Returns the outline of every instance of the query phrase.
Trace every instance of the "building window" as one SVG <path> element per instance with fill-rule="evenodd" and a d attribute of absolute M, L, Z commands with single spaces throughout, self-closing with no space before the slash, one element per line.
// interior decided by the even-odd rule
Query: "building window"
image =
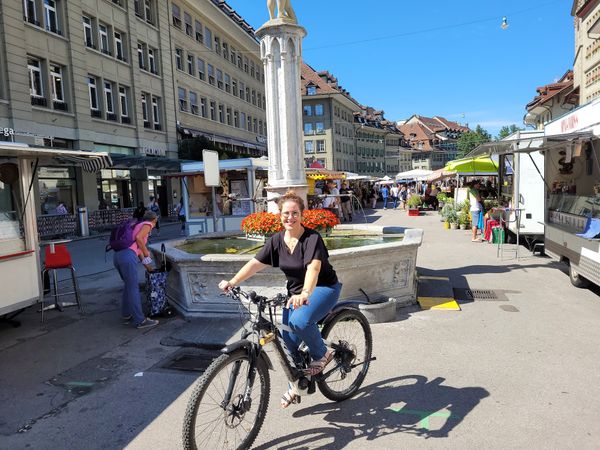
<path fill-rule="evenodd" d="M 235 65 L 236 64 L 236 60 L 237 56 L 236 55 L 236 51 L 234 47 L 231 47 L 230 55 L 230 59 L 231 63 Z"/>
<path fill-rule="evenodd" d="M 310 105 L 305 105 L 303 108 L 304 117 L 305 116 L 312 116 L 312 106 Z"/>
<path fill-rule="evenodd" d="M 188 54 L 187 57 L 187 69 L 189 74 L 193 76 L 195 75 L 195 69 L 194 65 L 195 59 L 194 55 L 190 54 Z"/>
<path fill-rule="evenodd" d="M 179 107 L 180 111 L 187 111 L 187 109 L 186 90 L 183 88 L 179 87 L 178 89 Z"/>
<path fill-rule="evenodd" d="M 129 113 L 128 106 L 128 89 L 123 86 L 119 86 L 119 102 L 121 118 L 121 123 L 130 123 Z"/>
<path fill-rule="evenodd" d="M 108 27 L 104 24 L 100 23 L 98 27 L 99 31 L 99 33 L 100 51 L 105 54 L 109 55 L 111 54 L 109 44 L 108 31 Z"/>
<path fill-rule="evenodd" d="M 36 98 L 40 99 L 44 99 L 43 76 L 42 78 L 41 61 L 38 59 L 32 58 L 28 58 L 28 68 L 29 76 L 30 92 L 30 96 Z M 38 106 L 46 106 L 45 104 L 41 105 Z"/>
<path fill-rule="evenodd" d="M 324 109 L 323 104 L 319 104 L 315 105 L 315 115 L 318 116 L 323 116 L 324 114 Z"/>
<path fill-rule="evenodd" d="M 231 93 L 231 81 L 230 74 L 229 76 L 226 72 L 224 75 L 224 80 L 225 90 L 227 93 Z"/>
<path fill-rule="evenodd" d="M 189 13 L 185 12 L 184 14 L 185 30 L 186 35 L 191 36 L 189 37 L 193 36 L 193 32 L 192 21 L 191 15 Z"/>
<path fill-rule="evenodd" d="M 325 133 L 324 124 L 323 122 L 318 122 L 315 124 L 316 130 L 316 134 L 323 134 Z"/>
<path fill-rule="evenodd" d="M 114 31 L 115 52 L 116 58 L 123 61 L 126 61 L 124 49 L 123 44 L 123 36 L 121 32 Z"/>
<path fill-rule="evenodd" d="M 304 124 L 304 134 L 307 135 L 314 135 L 313 124 L 309 122 Z"/>
<path fill-rule="evenodd" d="M 216 120 L 216 102 L 212 101 L 210 103 L 210 119 L 214 121 Z"/>
<path fill-rule="evenodd" d="M 92 116 L 97 117 L 101 117 L 101 114 L 99 108 L 98 96 L 97 87 L 97 81 L 95 77 L 89 75 L 88 80 L 88 87 L 90 106 Z"/>
<path fill-rule="evenodd" d="M 204 81 L 206 79 L 205 68 L 205 61 L 200 58 L 198 58 L 197 61 L 198 75 L 199 79 Z"/>
<path fill-rule="evenodd" d="M 227 60 L 229 60 L 229 48 L 227 43 L 225 42 L 223 42 L 223 57 Z"/>
<path fill-rule="evenodd" d="M 251 88 L 247 87 L 245 89 L 245 98 L 247 102 L 250 102 L 250 89 Z"/>
<path fill-rule="evenodd" d="M 214 48 L 216 53 L 219 55 L 221 54 L 221 45 L 220 38 L 216 36 L 215 35 L 214 42 L 215 46 Z"/>
<path fill-rule="evenodd" d="M 183 53 L 182 49 L 178 48 L 177 47 L 175 51 L 176 63 L 176 68 L 179 70 L 183 70 L 182 63 L 182 53 Z"/>
<path fill-rule="evenodd" d="M 158 74 L 158 73 L 155 56 L 156 50 L 151 48 L 148 48 L 148 56 L 149 68 L 150 72 L 154 74 Z"/>
<path fill-rule="evenodd" d="M 255 107 L 257 103 L 256 102 L 256 92 L 253 88 L 251 95 L 252 95 L 251 99 L 252 97 L 252 103 Z"/>
<path fill-rule="evenodd" d="M 243 69 L 245 73 L 248 73 L 249 71 L 249 61 L 247 57 L 244 57 L 244 62 Z"/>
<path fill-rule="evenodd" d="M 190 91 L 189 93 L 190 105 L 190 109 L 193 114 L 198 115 L 198 97 L 196 92 Z"/>
<path fill-rule="evenodd" d="M 234 96 L 238 96 L 238 87 L 237 80 L 232 78 L 232 93 Z"/>
<path fill-rule="evenodd" d="M 174 26 L 180 29 L 181 29 L 181 23 L 182 25 L 181 18 L 180 8 L 176 4 L 172 4 L 172 21 Z"/>
<path fill-rule="evenodd" d="M 233 125 L 235 128 L 239 128 L 239 113 L 238 111 L 234 111 L 234 118 Z"/>
<path fill-rule="evenodd" d="M 207 116 L 207 99 L 203 97 L 200 100 L 200 113 L 202 117 L 206 118 Z"/>
<path fill-rule="evenodd" d="M 325 141 L 326 140 L 317 140 L 317 151 L 318 153 L 322 153 L 326 152 Z"/>
<path fill-rule="evenodd" d="M 36 4 L 35 0 L 24 0 L 24 19 L 28 22 L 37 26 L 41 25 L 37 19 L 37 11 Z"/>
<path fill-rule="evenodd" d="M 196 41 L 202 43 L 203 41 L 203 28 L 201 22 L 200 23 L 197 19 L 195 22 L 195 37 Z"/>
<path fill-rule="evenodd" d="M 148 117 L 148 94 L 144 93 L 141 94 L 142 112 L 144 125 L 145 129 L 150 127 L 150 123 Z"/>
<path fill-rule="evenodd" d="M 148 23 L 153 24 L 153 13 L 152 0 L 144 0 L 144 7 L 145 19 Z"/>
<path fill-rule="evenodd" d="M 240 120 L 239 127 L 242 129 L 244 129 L 246 125 L 246 114 L 243 112 L 241 112 L 240 115 Z"/>
<path fill-rule="evenodd" d="M 107 115 L 107 120 L 116 120 L 116 117 L 114 109 L 114 103 L 112 83 L 113 82 L 105 81 L 103 91 L 104 89 L 105 111 Z"/>
<path fill-rule="evenodd" d="M 204 43 L 207 48 L 212 49 L 212 31 L 207 27 L 205 27 L 204 32 Z"/>
<path fill-rule="evenodd" d="M 86 46 L 91 48 L 95 48 L 93 36 L 91 19 L 87 16 L 83 16 L 84 37 Z"/>
<path fill-rule="evenodd" d="M 311 141 L 305 141 L 304 144 L 305 149 L 305 153 L 314 153 L 314 141 L 310 140 Z"/>
<path fill-rule="evenodd" d="M 232 110 L 231 108 L 227 108 L 226 111 L 226 124 L 230 126 L 232 125 Z"/>
<path fill-rule="evenodd" d="M 221 104 L 219 104 L 218 107 L 218 118 L 220 123 L 224 123 L 224 106 Z"/>
<path fill-rule="evenodd" d="M 46 30 L 58 34 L 62 34 L 59 28 L 58 18 L 57 11 L 57 5 L 55 0 L 44 0 L 44 10 Z"/>
<path fill-rule="evenodd" d="M 308 86 L 307 89 L 307 95 L 315 95 L 317 94 L 316 87 L 314 86 Z"/>
<path fill-rule="evenodd" d="M 217 76 L 216 75 L 217 83 L 217 87 L 222 90 L 224 89 L 223 74 L 223 72 L 219 69 L 218 68 L 216 72 Z"/>
<path fill-rule="evenodd" d="M 239 97 L 243 100 L 245 100 L 246 99 L 245 94 L 246 90 L 245 88 L 245 84 L 242 82 L 240 82 Z"/>
<path fill-rule="evenodd" d="M 241 54 L 238 54 L 237 61 L 238 68 L 241 70 L 243 70 L 243 60 Z"/>
<path fill-rule="evenodd" d="M 252 130 L 256 135 L 258 132 L 258 122 L 256 118 L 253 118 L 253 125 Z"/>
<path fill-rule="evenodd" d="M 250 74 L 252 78 L 255 78 L 255 68 L 254 63 L 252 60 L 250 63 Z"/>
<path fill-rule="evenodd" d="M 264 132 L 263 128 L 263 124 L 262 120 L 260 121 L 259 122 L 259 135 L 264 135 L 263 130 Z"/>
<path fill-rule="evenodd" d="M 63 78 L 62 69 L 59 65 L 51 64 L 50 67 L 51 84 L 53 105 L 55 109 L 66 111 L 66 106 L 64 92 L 64 83 Z"/>
<path fill-rule="evenodd" d="M 153 115 L 154 129 L 157 130 L 161 130 L 161 122 L 160 118 L 161 114 L 160 107 L 160 98 L 152 96 L 152 109 Z"/>
<path fill-rule="evenodd" d="M 210 64 L 208 64 L 208 82 L 213 85 L 215 85 L 214 67 Z"/>
<path fill-rule="evenodd" d="M 145 70 L 146 70 L 145 58 L 145 54 L 144 49 L 145 44 L 138 42 L 138 56 L 139 68 Z"/>

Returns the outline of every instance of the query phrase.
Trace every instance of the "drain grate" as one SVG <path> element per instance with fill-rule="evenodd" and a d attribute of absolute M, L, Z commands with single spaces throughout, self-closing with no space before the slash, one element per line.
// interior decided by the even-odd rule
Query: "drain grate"
<path fill-rule="evenodd" d="M 471 289 L 461 288 L 454 288 L 453 290 L 455 299 L 461 301 L 465 302 L 482 301 L 508 301 L 505 294 L 506 291 L 498 290 Z"/>
<path fill-rule="evenodd" d="M 201 373 L 205 371 L 215 358 L 221 354 L 220 350 L 206 349 L 195 349 L 185 348 L 175 352 L 164 360 L 158 363 L 155 367 L 157 369 L 162 369 L 189 372 L 197 372 Z"/>

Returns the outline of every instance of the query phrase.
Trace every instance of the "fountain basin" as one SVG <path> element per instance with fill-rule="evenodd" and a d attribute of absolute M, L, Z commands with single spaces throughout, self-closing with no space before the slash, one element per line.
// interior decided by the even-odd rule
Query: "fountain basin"
<path fill-rule="evenodd" d="M 343 285 L 339 300 L 365 299 L 361 289 L 374 299 L 394 297 L 401 304 L 416 300 L 416 263 L 418 248 L 422 244 L 423 231 L 419 229 L 407 229 L 400 227 L 385 227 L 373 225 L 338 225 L 335 232 L 346 230 L 350 233 L 362 232 L 381 236 L 396 235 L 404 238 L 387 242 L 333 250 L 329 250 L 330 261 Z M 221 295 L 217 284 L 222 280 L 231 278 L 253 256 L 249 254 L 193 254 L 178 248 L 203 239 L 242 237 L 242 232 L 224 232 L 165 242 L 166 257 L 172 268 L 167 279 L 167 296 L 171 304 L 186 317 L 201 316 L 220 316 L 239 313 L 241 304 Z M 242 284 L 243 290 L 254 290 L 262 295 L 272 296 L 285 291 L 285 277 L 279 268 L 267 268 Z M 160 245 L 153 244 L 149 247 L 159 262 Z"/>

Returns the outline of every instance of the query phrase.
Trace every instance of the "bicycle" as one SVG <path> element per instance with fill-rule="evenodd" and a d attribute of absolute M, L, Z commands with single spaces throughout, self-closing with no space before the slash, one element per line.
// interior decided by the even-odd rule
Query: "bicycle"
<path fill-rule="evenodd" d="M 334 349 L 333 359 L 323 372 L 313 377 L 307 376 L 305 371 L 311 361 L 306 346 L 300 348 L 301 361 L 295 361 L 282 338 L 282 331 L 292 331 L 285 325 L 276 323 L 274 319 L 278 307 L 285 307 L 288 297 L 280 294 L 270 300 L 253 292 L 246 293 L 237 287 L 229 291 L 228 295 L 239 301 L 244 298 L 257 308 L 257 312 L 251 315 L 251 329 L 245 329 L 240 340 L 223 348 L 220 356 L 214 360 L 196 384 L 186 409 L 183 430 L 183 445 L 185 449 L 196 449 L 198 444 L 205 448 L 248 449 L 255 440 L 266 416 L 270 394 L 270 370 L 275 370 L 264 348 L 267 344 L 273 344 L 280 363 L 290 383 L 295 383 L 300 390 L 311 394 L 315 392 L 317 387 L 326 398 L 338 402 L 350 398 L 356 394 L 367 374 L 372 358 L 372 335 L 369 323 L 356 306 L 360 301 L 339 302 L 327 316 L 320 321 L 321 334 L 327 346 Z"/>

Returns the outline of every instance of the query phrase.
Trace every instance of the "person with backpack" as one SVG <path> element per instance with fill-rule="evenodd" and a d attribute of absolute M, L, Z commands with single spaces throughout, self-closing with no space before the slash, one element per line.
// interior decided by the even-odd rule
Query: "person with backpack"
<path fill-rule="evenodd" d="M 150 201 L 147 208 L 151 211 L 155 213 L 157 219 L 155 227 L 156 231 L 156 235 L 159 236 L 160 234 L 160 218 L 161 214 L 160 207 L 158 203 L 158 198 L 154 197 L 155 196 L 150 196 Z"/>
<path fill-rule="evenodd" d="M 158 321 L 145 317 L 143 312 L 138 279 L 138 265 L 140 261 L 148 271 L 152 270 L 152 259 L 146 244 L 150 233 L 157 223 L 157 214 L 148 209 L 144 214 L 140 223 L 128 221 L 119 226 L 115 233 L 111 234 L 111 240 L 108 247 L 115 251 L 113 263 L 125 285 L 122 297 L 121 312 L 126 324 L 132 323 L 136 328 L 141 329 L 149 328 L 158 325 Z"/>

